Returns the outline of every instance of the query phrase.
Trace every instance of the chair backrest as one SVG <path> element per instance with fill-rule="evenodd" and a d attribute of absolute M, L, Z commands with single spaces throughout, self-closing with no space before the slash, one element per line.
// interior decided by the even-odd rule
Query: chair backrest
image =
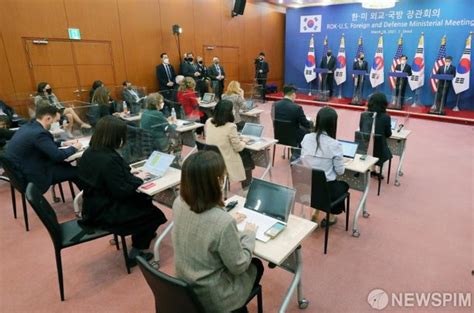
<path fill-rule="evenodd" d="M 274 119 L 273 122 L 274 134 L 274 138 L 278 140 L 278 144 L 280 144 L 295 147 L 298 145 L 297 138 L 297 130 L 294 126 L 291 121 L 282 120 Z"/>
<path fill-rule="evenodd" d="M 15 163 L 15 162 L 10 159 L 4 155 L 0 155 L 0 163 L 2 166 L 4 170 L 5 174 L 10 180 L 11 185 L 17 190 L 21 192 L 21 193 L 25 193 L 26 187 L 27 182 L 21 170 Z"/>
<path fill-rule="evenodd" d="M 381 135 L 379 134 L 373 134 L 373 141 L 374 139 L 373 147 L 373 151 L 368 151 L 369 149 L 370 133 L 359 131 L 355 131 L 354 136 L 354 141 L 358 143 L 357 153 L 363 155 L 367 154 L 375 156 L 373 157 L 378 157 L 382 155 L 383 151 L 383 139 Z"/>
<path fill-rule="evenodd" d="M 331 212 L 331 202 L 329 190 L 325 173 L 324 171 L 312 168 L 311 191 L 311 207 L 326 212 Z"/>
<path fill-rule="evenodd" d="M 43 196 L 33 183 L 28 183 L 26 190 L 26 198 L 44 225 L 47 229 L 53 242 L 56 247 L 60 247 L 62 240 L 62 235 L 60 226 L 55 212 L 48 202 Z"/>
<path fill-rule="evenodd" d="M 218 147 L 214 145 L 210 145 L 198 140 L 196 140 L 197 149 L 200 151 L 203 150 L 207 150 L 214 151 L 220 154 L 221 154 L 219 149 Z"/>
<path fill-rule="evenodd" d="M 311 188 L 312 172 L 312 168 L 303 162 L 305 161 L 301 158 L 291 163 L 291 167 L 292 183 L 293 187 L 296 191 L 295 202 L 300 203 L 304 205 L 311 206 Z"/>
<path fill-rule="evenodd" d="M 149 263 L 145 261 L 142 257 L 138 256 L 137 258 L 138 264 L 146 280 L 154 295 L 156 312 L 163 313 L 174 313 L 178 312 L 195 313 L 205 313 L 204 309 L 190 285 L 183 281 L 170 276 L 153 268 Z"/>

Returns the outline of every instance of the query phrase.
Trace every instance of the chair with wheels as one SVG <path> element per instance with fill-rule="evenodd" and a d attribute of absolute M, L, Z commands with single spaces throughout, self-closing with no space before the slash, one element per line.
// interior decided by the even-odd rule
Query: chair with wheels
<path fill-rule="evenodd" d="M 61 223 L 59 223 L 55 212 L 47 201 L 33 183 L 28 183 L 26 190 L 26 198 L 46 228 L 53 242 L 55 253 L 58 277 L 60 295 L 61 301 L 64 301 L 64 289 L 61 251 L 66 248 L 74 246 L 90 241 L 110 235 L 112 233 L 100 229 L 81 225 L 78 219 L 75 219 Z M 127 249 L 124 236 L 121 236 L 126 267 L 130 274 L 130 267 L 128 261 Z M 118 238 L 114 235 L 116 240 Z"/>
<path fill-rule="evenodd" d="M 155 301 L 155 309 L 157 313 L 174 313 L 178 312 L 195 313 L 205 313 L 204 309 L 198 298 L 189 284 L 155 269 L 147 262 L 141 256 L 137 257 L 138 264 L 146 280 L 154 295 Z M 258 307 L 258 312 L 262 313 L 263 311 L 262 290 L 260 285 L 259 285 L 253 289 L 247 302 L 248 303 L 257 295 Z"/>

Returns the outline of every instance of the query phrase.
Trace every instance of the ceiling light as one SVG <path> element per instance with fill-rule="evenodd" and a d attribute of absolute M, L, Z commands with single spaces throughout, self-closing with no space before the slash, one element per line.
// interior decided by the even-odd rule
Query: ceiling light
<path fill-rule="evenodd" d="M 395 7 L 396 1 L 397 0 L 362 0 L 362 7 L 368 9 L 386 9 Z"/>

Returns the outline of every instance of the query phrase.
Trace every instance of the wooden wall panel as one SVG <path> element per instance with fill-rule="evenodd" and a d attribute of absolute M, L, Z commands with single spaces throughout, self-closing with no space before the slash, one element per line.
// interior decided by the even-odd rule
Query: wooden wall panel
<path fill-rule="evenodd" d="M 235 0 L 48 0 L 46 5 L 44 1 L 32 0 L 1 0 L 0 22 L 6 54 L 0 51 L 0 64 L 3 68 L 0 72 L 0 96 L 4 98 L 27 98 L 35 88 L 32 83 L 24 41 L 28 38 L 68 39 L 67 27 L 80 28 L 82 38 L 75 55 L 77 63 L 84 64 L 79 71 L 81 89 L 90 87 L 93 79 L 101 79 L 117 85 L 126 79 L 130 80 L 136 85 L 146 87 L 150 93 L 158 88 L 155 75 L 155 67 L 160 61 L 160 52 L 167 52 L 170 56 L 172 64 L 179 69 L 179 61 L 175 37 L 171 30 L 172 24 L 178 24 L 184 29 L 181 38 L 181 52 L 193 51 L 195 55 L 209 55 L 215 52 L 204 51 L 206 45 L 225 47 L 234 47 L 238 53 L 228 57 L 237 58 L 233 71 L 238 72 L 239 80 L 243 82 L 252 82 L 254 77 L 254 60 L 259 51 L 265 51 L 271 68 L 269 82 L 283 82 L 284 25 L 285 21 L 284 14 L 278 13 L 269 7 L 248 1 L 244 15 L 233 18 L 229 15 Z M 94 54 L 91 49 L 82 50 L 80 45 L 84 42 L 109 42 L 112 51 L 110 60 L 103 60 L 104 53 Z M 91 65 L 100 65 L 108 62 L 113 64 L 106 70 Z M 5 64 L 11 68 L 12 76 L 4 69 Z M 224 54 L 228 51 L 216 49 Z M 99 51 L 104 46 L 98 46 Z M 55 62 L 60 63 L 59 57 Z M 116 86 L 109 86 L 111 90 Z M 82 80 L 91 80 L 86 83 Z"/>
<path fill-rule="evenodd" d="M 4 42 L 2 33 L 0 31 L 0 90 L 0 99 L 7 101 L 13 97 L 15 93 L 15 89 L 13 83 L 13 78 L 12 78 L 8 60 L 7 58 L 6 49 Z"/>

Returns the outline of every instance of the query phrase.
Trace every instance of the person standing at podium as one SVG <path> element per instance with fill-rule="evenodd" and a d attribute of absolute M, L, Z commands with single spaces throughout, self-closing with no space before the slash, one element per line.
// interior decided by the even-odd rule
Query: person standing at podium
<path fill-rule="evenodd" d="M 451 81 L 445 80 L 438 80 L 437 89 L 436 96 L 435 94 L 436 100 L 436 111 L 438 111 L 441 106 L 441 101 L 444 109 L 448 95 L 451 88 Z M 452 56 L 445 56 L 445 65 L 438 68 L 437 74 L 451 75 L 454 77 L 456 73 L 456 68 L 452 64 Z M 443 90 L 445 90 L 445 94 L 444 98 L 442 97 L 443 93 Z"/>
<path fill-rule="evenodd" d="M 354 75 L 354 84 L 355 88 L 354 93 L 354 102 L 360 102 L 362 98 L 363 92 L 364 75 Z M 362 71 L 368 72 L 368 62 L 364 59 L 365 57 L 364 53 L 362 51 L 353 65 L 353 70 Z"/>
<path fill-rule="evenodd" d="M 397 77 L 396 80 L 396 84 L 395 97 L 396 95 L 398 101 L 397 105 L 403 106 L 405 98 L 406 87 L 408 82 L 408 78 L 406 77 Z M 407 64 L 407 56 L 402 54 L 401 58 L 401 62 L 395 67 L 395 71 L 398 72 L 407 73 L 408 77 L 412 75 L 411 65 Z"/>
<path fill-rule="evenodd" d="M 327 74 L 323 75 L 324 79 L 323 84 L 323 90 L 328 90 L 329 92 L 329 98 L 331 98 L 333 94 L 334 71 L 336 67 L 336 61 L 335 57 L 332 56 L 332 51 L 329 49 L 326 56 L 322 58 L 321 65 L 320 63 L 320 68 L 328 69 L 328 70 Z"/>

